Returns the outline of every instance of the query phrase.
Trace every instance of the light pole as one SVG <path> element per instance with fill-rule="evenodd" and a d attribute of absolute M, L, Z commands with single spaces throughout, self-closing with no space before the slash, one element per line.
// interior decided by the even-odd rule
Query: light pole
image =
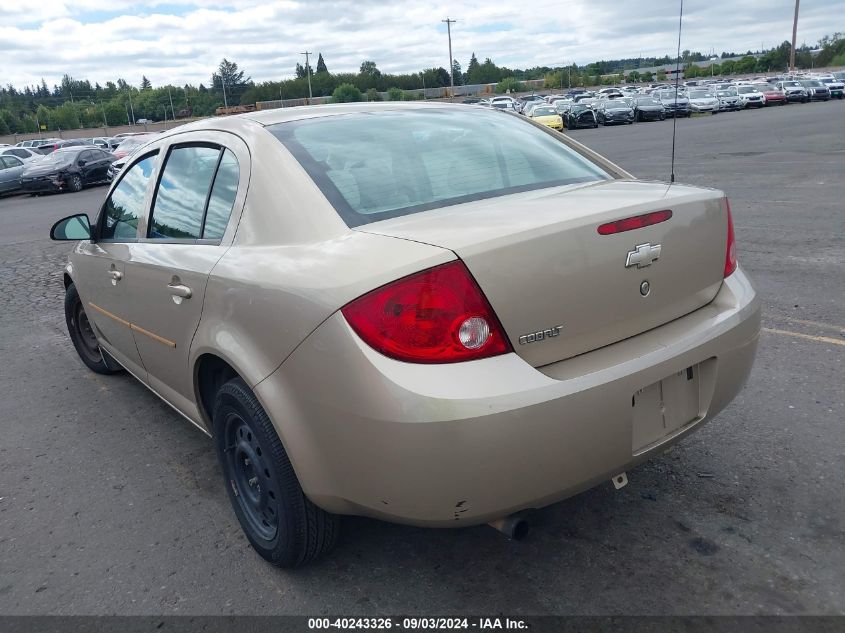
<path fill-rule="evenodd" d="M 305 68 L 308 85 L 309 95 L 308 104 L 310 105 L 311 101 L 313 97 L 312 93 L 312 89 L 310 79 L 310 72 L 309 57 L 311 53 L 307 51 L 302 53 L 305 57 L 306 63 Z"/>
<path fill-rule="evenodd" d="M 128 89 L 129 102 L 129 106 L 131 113 L 131 120 L 130 125 L 136 124 L 135 123 L 134 109 L 132 105 L 131 94 L 131 89 Z"/>
<path fill-rule="evenodd" d="M 454 61 L 452 56 L 451 33 L 451 24 L 456 22 L 456 20 L 450 19 L 447 15 L 447 19 L 441 21 L 447 24 L 447 29 L 449 53 L 450 85 L 450 98 L 454 98 Z"/>
<path fill-rule="evenodd" d="M 790 57 L 790 69 L 793 73 L 795 70 L 795 58 L 796 48 L 797 28 L 797 24 L 799 12 L 799 4 L 800 0 L 796 0 L 795 3 L 794 20 L 793 24 L 791 48 Z"/>

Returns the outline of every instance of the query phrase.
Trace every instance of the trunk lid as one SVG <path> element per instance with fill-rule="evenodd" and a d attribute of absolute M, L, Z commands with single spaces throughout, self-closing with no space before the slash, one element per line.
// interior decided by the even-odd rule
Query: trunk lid
<path fill-rule="evenodd" d="M 516 353 L 533 366 L 545 365 L 614 343 L 683 316 L 713 300 L 723 280 L 728 221 L 721 191 L 652 182 L 618 180 L 596 184 L 559 187 L 447 207 L 370 224 L 357 230 L 444 247 L 456 253 L 471 271 L 499 318 Z M 607 222 L 667 209 L 673 212 L 669 221 L 611 235 L 599 235 L 597 227 Z M 661 245 L 659 258 L 649 266 L 626 265 L 630 252 L 636 261 L 638 245 Z M 644 297 L 640 287 L 647 280 L 650 290 Z M 647 254 L 649 248 L 641 248 L 639 255 Z"/>

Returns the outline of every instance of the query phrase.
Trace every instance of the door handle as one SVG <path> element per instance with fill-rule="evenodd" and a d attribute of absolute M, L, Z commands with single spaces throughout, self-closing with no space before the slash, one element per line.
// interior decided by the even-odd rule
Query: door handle
<path fill-rule="evenodd" d="M 123 278 L 123 274 L 121 271 L 115 270 L 111 270 L 110 269 L 109 274 L 113 281 L 118 281 Z"/>
<path fill-rule="evenodd" d="M 174 297 L 180 297 L 185 299 L 189 299 L 192 295 L 192 291 L 190 287 L 184 285 L 178 284 L 168 284 L 168 288 Z"/>

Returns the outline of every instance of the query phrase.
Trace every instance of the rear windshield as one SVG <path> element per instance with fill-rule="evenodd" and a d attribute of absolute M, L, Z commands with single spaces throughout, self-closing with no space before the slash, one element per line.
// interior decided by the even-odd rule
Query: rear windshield
<path fill-rule="evenodd" d="M 268 128 L 295 157 L 348 225 L 352 227 L 435 208 L 541 188 L 610 179 L 606 172 L 549 134 L 520 118 L 475 108 L 456 106 L 447 108 L 428 108 L 338 115 L 276 124 Z"/>

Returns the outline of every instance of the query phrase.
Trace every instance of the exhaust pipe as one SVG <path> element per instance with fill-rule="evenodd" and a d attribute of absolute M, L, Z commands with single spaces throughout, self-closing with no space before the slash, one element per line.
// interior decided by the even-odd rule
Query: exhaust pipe
<path fill-rule="evenodd" d="M 530 524 L 525 515 L 517 513 L 511 515 L 499 518 L 489 522 L 489 525 L 502 533 L 510 540 L 521 540 L 525 538 L 530 530 Z"/>

